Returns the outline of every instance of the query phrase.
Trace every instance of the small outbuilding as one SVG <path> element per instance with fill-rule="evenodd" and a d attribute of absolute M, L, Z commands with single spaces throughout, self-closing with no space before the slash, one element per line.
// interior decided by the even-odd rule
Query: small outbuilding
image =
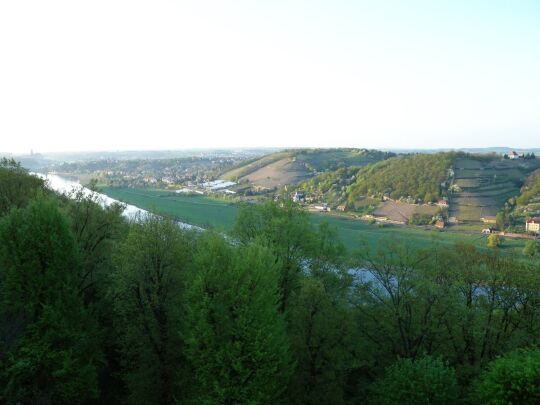
<path fill-rule="evenodd" d="M 530 218 L 526 220 L 526 231 L 529 232 L 539 234 L 540 232 L 540 218 Z"/>

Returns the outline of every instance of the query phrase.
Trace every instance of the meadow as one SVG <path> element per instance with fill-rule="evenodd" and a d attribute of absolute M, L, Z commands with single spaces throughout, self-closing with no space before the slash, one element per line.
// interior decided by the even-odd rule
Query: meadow
<path fill-rule="evenodd" d="M 101 192 L 113 198 L 159 214 L 169 215 L 181 221 L 206 228 L 211 228 L 222 231 L 227 231 L 232 228 L 239 206 L 223 201 L 203 196 L 192 196 L 178 195 L 167 191 L 147 189 L 105 188 Z M 417 248 L 427 247 L 434 243 L 450 246 L 459 241 L 471 243 L 482 249 L 487 249 L 485 236 L 468 233 L 444 231 L 436 231 L 431 228 L 404 226 L 370 224 L 344 215 L 335 215 L 312 213 L 309 221 L 317 225 L 325 221 L 337 228 L 339 235 L 349 252 L 353 252 L 361 246 L 363 241 L 367 242 L 370 247 L 376 247 L 380 240 L 390 238 L 401 241 L 406 241 Z M 521 251 L 524 242 L 520 240 L 505 239 L 501 249 L 506 252 Z"/>

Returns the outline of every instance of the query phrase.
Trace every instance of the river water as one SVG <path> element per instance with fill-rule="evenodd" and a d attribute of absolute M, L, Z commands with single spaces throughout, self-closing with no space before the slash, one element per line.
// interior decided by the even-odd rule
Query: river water
<path fill-rule="evenodd" d="M 70 192 L 82 190 L 85 196 L 91 196 L 93 193 L 99 197 L 99 202 L 104 206 L 109 206 L 115 203 L 119 203 L 123 204 L 125 208 L 122 214 L 129 219 L 135 219 L 139 216 L 145 217 L 143 216 L 150 214 L 149 212 L 133 205 L 122 203 L 121 202 L 101 193 L 94 192 L 83 186 L 78 182 L 66 179 L 54 174 L 47 173 L 49 174 L 32 173 L 35 175 L 47 181 L 48 186 L 53 190 L 59 193 L 68 195 Z M 188 224 L 176 221 L 178 225 L 183 228 L 192 228 L 201 229 L 201 228 Z"/>

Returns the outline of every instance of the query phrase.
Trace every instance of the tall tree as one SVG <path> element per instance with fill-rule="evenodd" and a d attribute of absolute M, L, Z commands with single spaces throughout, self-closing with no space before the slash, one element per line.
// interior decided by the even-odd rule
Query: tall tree
<path fill-rule="evenodd" d="M 280 311 L 285 312 L 292 294 L 300 288 L 300 281 L 307 272 L 322 273 L 339 268 L 344 264 L 344 248 L 333 228 L 324 223 L 317 228 L 311 225 L 306 212 L 290 201 L 284 201 L 281 205 L 271 202 L 261 205 L 242 207 L 237 217 L 233 233 L 234 238 L 245 244 L 255 241 L 269 249 L 274 255 L 280 274 L 279 283 L 280 299 Z"/>
<path fill-rule="evenodd" d="M 350 312 L 343 297 L 338 296 L 322 279 L 314 277 L 307 277 L 302 280 L 300 291 L 293 296 L 288 314 L 289 333 L 296 365 L 295 372 L 292 378 L 289 389 L 289 401 L 293 403 L 312 404 L 339 404 L 344 402 L 344 379 L 351 362 L 351 335 L 353 324 Z"/>
<path fill-rule="evenodd" d="M 198 247 L 195 269 L 188 293 L 186 336 L 188 358 L 193 369 L 194 403 L 214 404 L 253 403 L 274 403 L 280 398 L 290 374 L 291 364 L 284 320 L 278 309 L 278 276 L 273 257 L 266 249 L 253 245 L 237 248 L 230 246 L 222 237 L 215 235 L 204 235 Z"/>
<path fill-rule="evenodd" d="M 0 287 L 2 315 L 2 329 L 8 328 L 11 332 L 4 336 L 0 350 L 0 398 L 9 403 L 84 403 L 98 397 L 97 370 L 101 358 L 94 319 L 85 308 L 77 287 L 78 262 L 75 242 L 67 219 L 54 199 L 39 197 L 25 208 L 12 210 L 0 223 Z"/>
<path fill-rule="evenodd" d="M 118 254 L 118 268 L 113 277 L 112 291 L 119 342 L 124 368 L 123 376 L 129 392 L 128 402 L 140 404 L 167 404 L 180 399 L 182 394 L 181 377 L 184 364 L 181 335 L 180 337 L 182 304 L 186 270 L 189 268 L 192 258 L 194 236 L 191 232 L 182 230 L 172 221 L 153 216 L 149 216 L 132 224 L 130 231 Z"/>

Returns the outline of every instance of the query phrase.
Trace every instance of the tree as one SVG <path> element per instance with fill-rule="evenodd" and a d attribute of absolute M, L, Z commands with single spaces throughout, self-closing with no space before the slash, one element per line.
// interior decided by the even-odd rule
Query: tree
<path fill-rule="evenodd" d="M 10 403 L 81 403 L 98 398 L 97 370 L 101 359 L 94 319 L 84 305 L 78 290 L 77 270 L 79 265 L 74 239 L 67 219 L 54 199 L 40 196 L 25 208 L 13 210 L 0 221 L 0 282 L 2 327 L 7 327 L 9 333 L 3 333 L 0 350 L 0 400 Z"/>
<path fill-rule="evenodd" d="M 486 370 L 477 381 L 474 387 L 473 393 L 473 397 L 478 403 L 487 404 L 531 404 L 540 402 L 540 350 L 536 348 L 529 349 L 519 349 L 509 353 L 491 362 Z"/>
<path fill-rule="evenodd" d="M 28 175 L 28 172 L 12 159 L 1 158 L 0 161 L 0 183 L 1 187 L 0 198 L 0 216 L 6 213 L 10 208 L 23 208 L 32 199 L 37 195 L 38 191 L 44 192 L 45 188 L 44 182 L 40 177 Z"/>
<path fill-rule="evenodd" d="M 88 193 L 81 189 L 68 194 L 69 199 L 64 202 L 66 210 L 71 219 L 71 226 L 75 239 L 80 261 L 79 290 L 84 296 L 87 303 L 91 302 L 95 303 L 105 295 L 105 285 L 113 266 L 112 253 L 115 241 L 119 240 L 127 231 L 127 226 L 122 217 L 123 206 L 116 203 L 106 207 L 101 207 L 99 194 L 93 193 Z"/>
<path fill-rule="evenodd" d="M 536 256 L 539 252 L 539 248 L 538 244 L 539 243 L 534 240 L 528 240 L 525 244 L 523 251 L 523 254 L 527 256 L 532 257 Z"/>
<path fill-rule="evenodd" d="M 147 216 L 132 224 L 129 234 L 119 250 L 117 257 L 118 271 L 114 274 L 112 290 L 116 323 L 123 366 L 123 377 L 129 392 L 128 401 L 136 404 L 155 403 L 168 404 L 182 395 L 181 376 L 185 362 L 183 358 L 182 341 L 180 333 L 182 326 L 182 306 L 187 271 L 191 266 L 194 241 L 194 236 L 191 232 L 182 230 L 172 221 L 153 216 Z"/>
<path fill-rule="evenodd" d="M 193 275 L 187 295 L 187 308 L 185 333 L 187 357 L 193 370 L 193 391 L 192 398 L 195 403 L 211 404 L 216 403 L 275 403 L 281 396 L 291 372 L 291 362 L 283 315 L 279 313 L 278 274 L 272 254 L 266 249 L 252 244 L 242 247 L 231 247 L 221 236 L 209 234 L 203 236 L 198 246 Z"/>
<path fill-rule="evenodd" d="M 300 207 L 289 201 L 285 201 L 282 208 L 273 202 L 257 206 L 246 206 L 242 207 L 237 217 L 232 236 L 244 244 L 256 241 L 270 249 L 279 265 L 279 289 L 281 297 L 280 304 L 280 309 L 283 313 L 287 308 L 289 299 L 292 293 L 299 288 L 299 280 L 303 269 L 304 261 L 313 245 L 314 232 L 308 221 L 306 214 Z"/>
<path fill-rule="evenodd" d="M 500 230 L 504 230 L 505 226 L 507 223 L 507 221 L 504 213 L 502 212 L 498 212 L 496 215 L 496 224 L 498 229 Z"/>
<path fill-rule="evenodd" d="M 397 404 L 401 403 L 418 404 L 451 404 L 457 401 L 459 393 L 457 381 L 454 370 L 445 364 L 442 360 L 433 358 L 428 355 L 417 360 L 401 359 L 387 369 L 383 378 L 373 384 L 371 399 L 378 404 Z"/>
<path fill-rule="evenodd" d="M 351 362 L 351 335 L 353 327 L 353 322 L 344 297 L 340 297 L 318 277 L 305 277 L 301 283 L 301 290 L 292 298 L 290 311 L 288 315 L 289 331 L 293 354 L 296 361 L 296 368 L 290 384 L 288 400 L 293 403 L 327 404 L 339 404 L 344 402 L 344 381 L 347 369 Z"/>
<path fill-rule="evenodd" d="M 491 248 L 496 248 L 500 246 L 502 242 L 500 236 L 496 234 L 492 234 L 488 236 L 487 241 L 487 246 Z"/>

